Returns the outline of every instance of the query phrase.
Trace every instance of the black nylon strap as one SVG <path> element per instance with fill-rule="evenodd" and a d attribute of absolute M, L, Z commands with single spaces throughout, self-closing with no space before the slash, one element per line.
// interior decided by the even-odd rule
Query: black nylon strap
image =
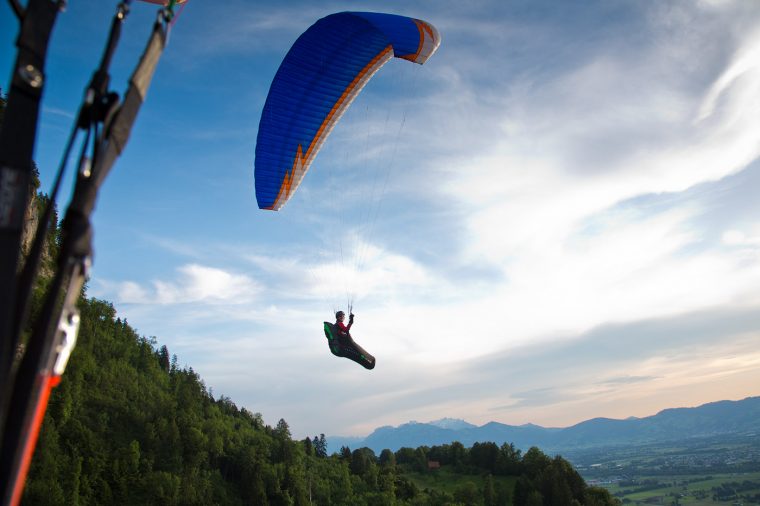
<path fill-rule="evenodd" d="M 44 67 L 50 35 L 61 4 L 52 0 L 29 0 L 27 8 L 23 11 L 17 3 L 12 4 L 21 22 L 19 35 L 16 44 L 18 48 L 0 138 L 0 288 L 0 383 L 0 431 L 2 431 L 12 383 L 9 379 L 18 339 L 12 329 L 16 305 L 17 272 L 19 263 L 24 216 L 30 197 L 29 187 L 32 174 L 32 161 L 41 99 L 44 86 Z"/>

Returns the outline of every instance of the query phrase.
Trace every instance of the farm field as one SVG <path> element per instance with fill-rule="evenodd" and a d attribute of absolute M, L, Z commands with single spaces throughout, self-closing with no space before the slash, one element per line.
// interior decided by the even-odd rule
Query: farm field
<path fill-rule="evenodd" d="M 715 475 L 682 475 L 633 478 L 612 483 L 599 483 L 625 504 L 674 504 L 700 506 L 724 504 L 760 505 L 760 471 L 750 473 L 731 473 Z"/>

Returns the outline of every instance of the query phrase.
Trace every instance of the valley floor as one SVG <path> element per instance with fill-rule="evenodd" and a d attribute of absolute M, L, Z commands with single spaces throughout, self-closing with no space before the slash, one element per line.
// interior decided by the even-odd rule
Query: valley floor
<path fill-rule="evenodd" d="M 700 438 L 665 445 L 661 444 L 598 449 L 580 450 L 566 455 L 589 484 L 605 487 L 625 504 L 638 505 L 652 504 L 701 506 L 725 504 L 748 506 L 760 504 L 760 440 L 754 435 L 728 437 Z"/>

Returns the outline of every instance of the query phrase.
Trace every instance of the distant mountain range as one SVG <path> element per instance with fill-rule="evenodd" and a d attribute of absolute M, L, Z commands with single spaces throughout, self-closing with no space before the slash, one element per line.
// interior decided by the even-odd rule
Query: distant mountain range
<path fill-rule="evenodd" d="M 353 449 L 368 447 L 378 454 L 385 448 L 395 451 L 402 447 L 412 447 L 440 445 L 458 441 L 468 448 L 476 442 L 512 443 L 524 451 L 534 445 L 546 452 L 562 452 L 570 450 L 600 447 L 637 445 L 678 441 L 686 439 L 724 435 L 760 435 L 760 397 L 751 397 L 738 401 L 720 401 L 706 404 L 693 408 L 680 408 L 666 409 L 650 417 L 624 419 L 594 418 L 566 428 L 546 428 L 532 424 L 516 426 L 493 422 L 480 426 L 473 425 L 463 420 L 447 418 L 427 423 L 410 422 L 397 427 L 387 426 L 378 428 L 365 438 L 332 436 L 327 438 L 329 453 L 338 452 L 343 445 Z"/>

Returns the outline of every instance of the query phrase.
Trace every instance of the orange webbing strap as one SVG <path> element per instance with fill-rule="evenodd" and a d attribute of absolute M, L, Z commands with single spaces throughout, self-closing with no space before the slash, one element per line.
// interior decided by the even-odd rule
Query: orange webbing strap
<path fill-rule="evenodd" d="M 16 506 L 19 504 L 24 487 L 25 481 L 34 451 L 46 410 L 51 391 L 55 387 L 61 382 L 61 375 L 42 374 L 37 378 L 43 385 L 33 413 L 33 418 L 31 423 L 29 436 L 26 440 L 25 445 L 21 454 L 21 461 L 18 467 L 18 473 L 15 477 L 11 477 L 13 484 L 11 495 L 10 506 Z"/>

